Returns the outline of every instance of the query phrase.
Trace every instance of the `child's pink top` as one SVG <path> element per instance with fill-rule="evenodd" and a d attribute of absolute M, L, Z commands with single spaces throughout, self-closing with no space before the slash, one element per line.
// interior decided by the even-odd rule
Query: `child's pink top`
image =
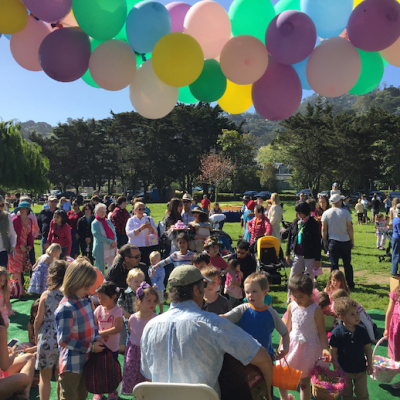
<path fill-rule="evenodd" d="M 116 318 L 124 316 L 120 307 L 116 305 L 115 307 L 110 310 L 105 310 L 105 307 L 101 306 L 97 307 L 94 313 L 98 321 L 98 326 L 99 332 L 109 329 L 113 328 L 115 325 Z M 104 340 L 104 344 L 112 351 L 114 352 L 119 350 L 119 340 L 120 334 L 114 334 L 116 335 L 111 335 L 106 339 Z"/>
<path fill-rule="evenodd" d="M 154 313 L 153 314 L 151 318 L 147 320 L 143 320 L 138 317 L 138 313 L 137 313 L 130 315 L 129 321 L 130 333 L 129 342 L 133 345 L 140 346 L 140 342 L 141 338 L 144 328 L 148 322 L 152 319 L 158 315 Z"/>
<path fill-rule="evenodd" d="M 236 282 L 241 283 L 241 282 L 243 278 L 243 274 L 240 270 L 240 272 L 235 272 Z M 225 287 L 227 287 L 231 285 L 233 280 L 232 276 L 229 274 L 227 274 L 226 280 Z"/>
<path fill-rule="evenodd" d="M 3 291 L 0 287 L 0 312 L 2 316 L 5 323 L 6 325 L 9 321 L 8 316 L 7 306 L 6 308 L 5 300 L 3 292 Z"/>

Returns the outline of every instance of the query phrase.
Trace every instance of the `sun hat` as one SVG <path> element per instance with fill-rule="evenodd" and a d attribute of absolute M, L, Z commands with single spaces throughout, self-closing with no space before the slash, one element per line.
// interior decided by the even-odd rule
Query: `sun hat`
<path fill-rule="evenodd" d="M 344 196 L 343 196 L 339 194 L 335 194 L 331 196 L 329 200 L 331 203 L 335 203 L 339 202 L 339 201 L 344 199 Z"/>
<path fill-rule="evenodd" d="M 30 210 L 32 212 L 34 211 L 32 210 L 30 205 L 29 202 L 25 201 L 19 203 L 18 207 L 15 208 L 14 211 L 16 213 L 22 208 L 26 208 Z"/>
<path fill-rule="evenodd" d="M 206 214 L 201 207 L 197 206 L 196 206 L 193 208 L 194 209 L 190 211 L 189 214 L 197 213 L 201 213 Z"/>
<path fill-rule="evenodd" d="M 194 266 L 190 265 L 183 265 L 173 269 L 171 273 L 168 280 L 169 285 L 175 287 L 186 286 L 199 281 L 204 280 L 211 283 L 211 280 L 203 276 L 198 268 Z"/>
<path fill-rule="evenodd" d="M 51 201 L 49 202 L 53 201 L 57 201 L 58 200 L 56 196 L 52 195 L 51 194 L 48 198 L 48 201 Z"/>
<path fill-rule="evenodd" d="M 188 193 L 186 193 L 182 196 L 182 200 L 190 200 L 191 202 L 192 198 Z"/>
<path fill-rule="evenodd" d="M 250 196 L 246 195 L 244 196 L 243 196 L 242 200 L 245 200 L 250 201 Z"/>
<path fill-rule="evenodd" d="M 256 205 L 256 204 L 257 203 L 252 200 L 248 202 L 247 207 L 248 210 L 253 211 Z"/>
<path fill-rule="evenodd" d="M 217 236 L 211 236 L 206 238 L 204 242 L 204 248 L 211 247 L 209 246 L 217 245 L 221 247 L 224 247 L 222 243 L 219 241 Z"/>

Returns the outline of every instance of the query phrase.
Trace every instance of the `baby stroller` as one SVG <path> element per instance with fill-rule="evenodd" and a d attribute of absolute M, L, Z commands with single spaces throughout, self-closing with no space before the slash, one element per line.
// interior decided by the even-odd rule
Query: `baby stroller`
<path fill-rule="evenodd" d="M 388 262 L 392 262 L 392 257 L 391 250 L 392 246 L 391 243 L 393 235 L 393 231 L 394 230 L 390 229 L 386 232 L 386 236 L 388 239 L 389 243 L 385 254 L 382 254 L 378 255 L 379 262 L 383 262 L 384 261 Z M 386 260 L 384 259 L 387 258 Z"/>
<path fill-rule="evenodd" d="M 215 229 L 222 230 L 226 219 L 226 216 L 223 214 L 214 214 L 209 217 L 209 220 L 210 224 L 214 230 Z"/>
<path fill-rule="evenodd" d="M 219 238 L 217 239 L 222 243 L 224 247 L 220 251 L 222 256 L 230 255 L 230 254 L 234 253 L 234 251 L 232 247 L 232 240 L 230 236 L 225 232 L 221 230 L 216 229 L 211 232 L 211 236 L 215 236 Z"/>
<path fill-rule="evenodd" d="M 282 259 L 279 258 L 280 250 L 280 243 L 278 239 L 272 236 L 262 236 L 257 241 L 257 261 L 259 270 L 264 271 L 269 273 L 271 278 L 272 284 L 282 284 L 282 278 L 284 278 L 285 285 L 287 285 L 288 281 L 285 265 Z M 283 267 L 284 274 L 282 276 L 281 271 Z"/>

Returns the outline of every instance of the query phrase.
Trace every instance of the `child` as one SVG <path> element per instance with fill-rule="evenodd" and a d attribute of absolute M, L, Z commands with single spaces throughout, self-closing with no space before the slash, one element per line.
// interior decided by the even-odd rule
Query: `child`
<path fill-rule="evenodd" d="M 143 282 L 137 291 L 136 311 L 138 311 L 130 316 L 128 327 L 130 335 L 125 354 L 125 360 L 122 383 L 120 390 L 121 394 L 125 394 L 131 396 L 133 389 L 138 383 L 146 381 L 146 378 L 140 373 L 141 358 L 140 342 L 143 330 L 146 325 L 152 318 L 156 317 L 155 310 L 157 304 L 158 298 L 156 290 L 150 287 L 146 282 Z"/>
<path fill-rule="evenodd" d="M 197 252 L 203 252 L 204 241 L 210 234 L 212 230 L 211 226 L 208 219 L 208 214 L 199 207 L 195 207 L 191 212 L 195 221 L 190 222 L 189 226 L 191 238 L 190 244 L 189 246 L 190 250 Z"/>
<path fill-rule="evenodd" d="M 332 332 L 330 340 L 332 359 L 337 360 L 340 366 L 346 373 L 346 383 L 342 395 L 344 400 L 353 399 L 353 384 L 357 399 L 368 399 L 369 397 L 367 386 L 367 375 L 372 374 L 372 352 L 371 341 L 366 331 L 363 327 L 359 326 L 360 320 L 357 303 L 353 300 L 347 297 L 337 299 L 335 303 L 335 312 L 343 323 L 343 325 L 338 325 Z M 368 365 L 367 366 L 365 357 L 366 356 Z"/>
<path fill-rule="evenodd" d="M 164 268 L 154 269 L 154 266 L 160 263 L 161 256 L 159 252 L 154 251 L 150 254 L 149 258 L 152 265 L 153 266 L 149 268 L 148 273 L 150 277 L 152 285 L 157 291 L 159 307 L 160 307 L 160 314 L 163 314 L 164 295 L 165 288 L 164 284 L 165 272 Z"/>
<path fill-rule="evenodd" d="M 325 327 L 325 323 L 323 313 L 316 303 L 312 300 L 313 290 L 314 288 L 312 279 L 308 275 L 305 274 L 292 277 L 289 283 L 289 290 L 294 299 L 287 308 L 287 320 L 286 324 L 290 335 L 290 347 L 286 359 L 291 367 L 303 371 L 300 383 L 301 400 L 311 400 L 311 391 L 309 374 L 312 370 L 316 360 L 322 356 L 326 359 L 330 359 L 329 349 Z M 289 396 L 287 390 L 280 389 L 281 400 L 294 399 L 291 395 Z"/>
<path fill-rule="evenodd" d="M 119 288 L 112 282 L 104 282 L 97 290 L 98 297 L 100 305 L 96 309 L 94 313 L 96 324 L 98 327 L 100 336 L 103 340 L 104 345 L 112 351 L 115 359 L 118 360 L 120 336 L 119 335 L 123 328 L 123 317 L 122 310 L 117 305 L 117 295 L 119 292 Z M 116 389 L 114 392 L 108 394 L 108 400 L 115 400 L 119 397 Z M 102 394 L 95 394 L 92 400 L 101 400 L 103 396 Z"/>
<path fill-rule="evenodd" d="M 268 306 L 271 306 L 272 302 L 272 297 L 271 295 L 267 293 L 264 298 L 264 304 Z M 269 286 L 272 284 L 272 280 L 271 279 L 270 274 L 264 271 L 258 271 L 263 274 L 267 277 L 267 278 Z M 248 302 L 246 296 L 243 300 L 243 302 L 247 303 Z M 282 319 L 285 323 L 285 319 L 283 318 Z"/>
<path fill-rule="evenodd" d="M 205 240 L 204 244 L 204 248 L 210 257 L 210 261 L 213 266 L 218 269 L 218 270 L 221 274 L 221 270 L 225 270 L 228 268 L 228 264 L 219 254 L 220 248 L 223 247 L 222 242 L 221 244 L 216 236 L 210 236 Z"/>
<path fill-rule="evenodd" d="M 376 232 L 375 234 L 377 238 L 377 249 L 382 250 L 384 249 L 385 242 L 386 240 L 386 236 L 388 229 L 388 225 L 385 216 L 380 213 L 376 215 L 376 223 L 375 221 Z"/>
<path fill-rule="evenodd" d="M 60 259 L 64 259 L 66 256 L 70 256 L 72 242 L 71 229 L 68 223 L 68 216 L 64 210 L 56 210 L 53 215 L 53 219 L 50 224 L 49 235 L 48 233 L 47 244 L 57 243 L 61 246 L 62 250 L 60 257 Z"/>
<path fill-rule="evenodd" d="M 63 298 L 62 292 L 60 291 L 68 264 L 64 261 L 56 261 L 48 268 L 47 283 L 48 289 L 40 296 L 36 317 L 34 320 L 34 326 L 31 333 L 35 332 L 34 344 L 37 343 L 37 353 L 35 369 L 40 371 L 39 393 L 41 400 L 49 400 L 51 391 L 50 383 L 53 373 L 53 367 L 55 370 L 55 375 L 58 380 L 59 373 L 58 364 L 59 356 L 59 352 L 57 340 L 57 330 L 55 316 L 55 311 Z"/>
<path fill-rule="evenodd" d="M 204 253 L 195 253 L 192 259 L 192 265 L 193 265 L 201 271 L 206 268 L 212 266 L 210 262 L 210 257 L 208 254 Z"/>
<path fill-rule="evenodd" d="M 388 355 L 392 360 L 396 361 L 400 361 L 400 281 L 398 287 L 392 292 L 389 295 L 390 298 L 385 320 L 385 329 L 384 336 L 388 337 Z M 392 385 L 394 389 L 400 389 L 400 380 Z"/>
<path fill-rule="evenodd" d="M 331 309 L 331 300 L 326 292 L 320 292 L 319 294 L 319 298 L 318 305 L 320 308 L 324 316 L 325 324 L 325 329 L 329 339 L 330 335 L 330 332 L 333 330 L 335 322 L 335 318 L 334 313 Z"/>
<path fill-rule="evenodd" d="M 240 269 L 240 261 L 237 259 L 233 259 L 228 262 L 228 266 L 234 271 L 235 279 L 233 279 L 231 275 L 227 273 L 225 284 L 225 288 L 224 293 L 227 294 L 232 305 L 232 306 L 236 306 L 239 304 L 239 300 L 243 298 L 241 287 L 240 288 L 243 278 L 243 274 Z"/>
<path fill-rule="evenodd" d="M 86 399 L 88 393 L 86 387 L 83 367 L 89 358 L 89 352 L 99 352 L 103 351 L 104 347 L 96 326 L 91 302 L 86 297 L 96 280 L 96 273 L 89 261 L 83 258 L 74 261 L 67 268 L 62 287 L 64 297 L 55 312 L 57 328 L 57 340 L 60 348 L 58 385 L 60 389 L 60 398 L 67 400 Z"/>
<path fill-rule="evenodd" d="M 49 267 L 54 260 L 58 260 L 61 254 L 62 250 L 60 244 L 53 243 L 46 249 L 46 253 L 39 258 L 35 264 L 32 269 L 33 273 L 28 290 L 29 293 L 33 293 L 42 294 L 47 288 L 47 276 Z"/>
<path fill-rule="evenodd" d="M 207 311 L 220 315 L 220 314 L 224 314 L 232 310 L 232 306 L 230 302 L 224 297 L 220 295 L 217 291 L 219 284 L 219 275 L 218 271 L 215 267 L 211 266 L 207 266 L 202 269 L 202 275 L 210 280 L 207 286 L 204 290 L 204 298 L 207 307 Z"/>
<path fill-rule="evenodd" d="M 8 284 L 9 279 L 7 270 L 3 267 L 0 267 L 0 312 L 3 318 L 5 326 L 8 330 L 9 324 L 7 305 L 10 303 L 10 290 Z M 11 306 L 8 308 L 11 309 Z"/>
<path fill-rule="evenodd" d="M 358 218 L 358 225 L 360 225 L 363 223 L 364 213 L 364 206 L 361 202 L 361 198 L 360 197 L 357 201 L 357 205 L 356 203 L 355 208 Z"/>
<path fill-rule="evenodd" d="M 350 291 L 347 284 L 344 274 L 339 270 L 333 270 L 330 275 L 325 289 L 324 290 L 329 296 L 332 302 L 332 298 L 331 296 L 334 291 L 338 289 L 342 289 L 345 290 L 350 296 Z M 334 310 L 333 306 L 334 308 L 333 302 L 331 305 L 331 309 Z"/>

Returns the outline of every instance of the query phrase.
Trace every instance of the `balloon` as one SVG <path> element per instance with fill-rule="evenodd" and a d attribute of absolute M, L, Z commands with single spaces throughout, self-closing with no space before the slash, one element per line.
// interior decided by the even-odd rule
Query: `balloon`
<path fill-rule="evenodd" d="M 265 41 L 268 52 L 276 62 L 284 64 L 295 64 L 305 59 L 310 55 L 314 48 L 317 37 L 315 25 L 309 16 L 301 12 L 293 10 L 283 12 L 275 17 L 270 23 L 266 32 Z"/>
<path fill-rule="evenodd" d="M 72 10 L 69 14 L 60 21 L 60 24 L 64 27 L 78 27 L 78 24 L 72 12 Z"/>
<path fill-rule="evenodd" d="M 208 59 L 210 60 L 205 60 L 203 69 L 200 76 L 195 82 L 190 85 L 190 90 L 193 96 L 200 101 L 205 102 L 211 102 L 216 101 L 222 97 L 226 90 L 227 81 L 221 70 L 220 64 L 215 59 Z"/>
<path fill-rule="evenodd" d="M 360 3 L 364 1 L 365 0 L 354 0 L 354 4 L 353 8 L 356 8 Z M 398 0 L 396 1 L 400 3 L 400 0 Z"/>
<path fill-rule="evenodd" d="M 348 19 L 353 10 L 353 0 L 301 0 L 301 11 L 307 14 L 313 21 L 316 27 L 318 36 L 325 39 L 329 37 L 341 34 L 346 27 Z"/>
<path fill-rule="evenodd" d="M 290 10 L 294 10 L 301 11 L 300 2 L 300 0 L 280 0 L 276 3 L 275 8 L 276 15 L 284 11 Z"/>
<path fill-rule="evenodd" d="M 3 34 L 6 39 L 10 40 L 12 35 L 10 34 Z"/>
<path fill-rule="evenodd" d="M 191 6 L 188 4 L 183 2 L 175 1 L 177 2 L 173 2 L 166 5 L 166 9 L 169 11 L 171 18 L 172 25 L 171 30 L 171 32 L 184 32 L 184 25 L 183 27 L 185 17 L 187 13 Z"/>
<path fill-rule="evenodd" d="M 292 65 L 295 70 L 297 73 L 300 79 L 302 87 L 305 90 L 312 90 L 307 80 L 306 69 L 307 64 L 309 57 L 306 58 L 306 59 L 298 63 Z"/>
<path fill-rule="evenodd" d="M 167 9 L 159 3 L 155 1 L 148 0 L 138 3 L 129 13 L 126 22 L 126 31 L 129 44 L 136 52 L 143 53 L 152 52 L 155 45 L 162 37 L 171 32 L 171 18 Z"/>
<path fill-rule="evenodd" d="M 178 101 L 187 104 L 194 104 L 198 102 L 198 101 L 192 94 L 188 85 L 184 87 L 180 87 L 179 90 L 179 94 Z"/>
<path fill-rule="evenodd" d="M 232 82 L 241 85 L 248 85 L 261 78 L 268 66 L 268 53 L 266 48 L 261 41 L 253 36 L 247 35 L 240 35 L 230 39 L 225 45 L 221 51 L 220 60 L 221 69 L 224 75 Z"/>
<path fill-rule="evenodd" d="M 126 0 L 73 0 L 72 5 L 73 12 L 77 22 L 83 31 L 93 38 L 101 41 L 105 41 L 111 39 L 119 33 L 125 22 L 127 14 L 127 7 Z"/>
<path fill-rule="evenodd" d="M 335 97 L 340 96 L 348 92 L 357 82 L 360 76 L 361 68 L 361 60 L 356 48 L 344 38 L 337 37 L 333 37 L 322 41 L 320 45 L 316 47 L 309 57 L 306 70 L 308 83 L 313 90 L 322 96 L 329 97 Z"/>
<path fill-rule="evenodd" d="M 356 84 L 349 92 L 351 94 L 358 95 L 362 95 L 370 92 L 376 88 L 380 83 L 384 73 L 384 67 L 383 60 L 380 54 L 376 52 L 365 52 L 361 50 L 357 49 L 360 56 L 361 62 L 361 71 L 360 76 Z"/>
<path fill-rule="evenodd" d="M 31 71 L 41 71 L 42 68 L 39 62 L 39 48 L 43 40 L 51 31 L 47 25 L 41 21 L 37 21 L 33 17 L 29 17 L 26 27 L 21 31 L 11 36 L 10 45 L 10 49 L 14 59 L 22 67 Z"/>
<path fill-rule="evenodd" d="M 137 72 L 130 86 L 130 99 L 133 106 L 138 113 L 144 117 L 150 119 L 156 119 L 164 117 L 172 111 L 178 101 L 179 89 L 167 85 L 160 81 L 154 72 L 152 66 L 152 60 L 150 59 L 143 63 Z"/>
<path fill-rule="evenodd" d="M 89 68 L 88 68 L 84 75 L 83 75 L 81 79 L 87 84 L 92 87 L 101 89 L 102 88 L 98 85 L 96 83 L 91 76 Z M 99 46 L 101 43 L 101 42 L 94 39 L 90 39 L 91 51 L 92 52 L 93 52 L 95 48 Z"/>
<path fill-rule="evenodd" d="M 129 85 L 133 79 L 136 73 L 136 58 L 135 54 L 129 45 L 123 41 L 114 39 L 102 43 L 92 52 L 89 63 L 89 67 L 90 73 L 93 79 L 98 85 L 104 89 L 112 91 L 121 90 Z"/>
<path fill-rule="evenodd" d="M 67 28 L 57 29 L 45 37 L 40 46 L 39 51 L 39 60 L 44 72 L 54 80 L 62 82 L 70 82 L 79 79 L 85 73 L 88 68 L 91 49 L 89 38 L 80 28 Z"/>
<path fill-rule="evenodd" d="M 61 20 L 69 14 L 71 10 L 72 6 L 72 0 L 33 0 L 23 0 L 26 7 L 36 17 L 46 22 L 56 22 Z"/>
<path fill-rule="evenodd" d="M 268 67 L 262 78 L 252 85 L 252 98 L 254 107 L 261 116 L 272 121 L 279 121 L 287 118 L 295 113 L 301 103 L 302 93 L 301 82 L 296 72 L 292 66 L 281 64 L 271 59 Z"/>
<path fill-rule="evenodd" d="M 184 33 L 174 32 L 166 35 L 157 42 L 152 55 L 153 65 L 154 71 L 160 80 L 171 86 L 178 87 L 183 87 L 191 84 L 199 77 L 202 71 L 204 63 L 204 59 L 203 52 L 198 42 L 191 36 Z"/>
<path fill-rule="evenodd" d="M 400 35 L 400 4 L 392 0 L 365 0 L 354 9 L 348 21 L 347 28 L 348 37 L 352 44 L 358 48 L 365 51 L 374 52 L 383 50 L 394 44 Z"/>
<path fill-rule="evenodd" d="M 225 111 L 231 114 L 239 114 L 244 112 L 250 108 L 252 104 L 252 99 L 251 95 L 252 89 L 252 85 L 238 85 L 227 80 L 227 86 L 226 90 L 224 94 L 218 101 L 219 106 Z"/>
<path fill-rule="evenodd" d="M 204 58 L 209 59 L 218 57 L 224 45 L 231 38 L 231 23 L 228 15 L 224 8 L 219 4 L 213 1 L 200 1 L 190 8 L 186 15 L 184 22 L 184 32 L 194 37 L 199 43 L 204 53 Z"/>
<path fill-rule="evenodd" d="M 128 43 L 128 39 L 126 33 L 126 21 L 119 33 L 115 36 L 115 39 L 123 40 Z M 127 0 L 127 16 L 129 13 L 136 4 L 142 1 L 143 0 Z"/>
<path fill-rule="evenodd" d="M 28 23 L 28 13 L 25 6 L 21 0 L 0 0 L 0 31 L 4 34 L 13 34 L 22 31 Z"/>
<path fill-rule="evenodd" d="M 400 38 L 396 40 L 397 41 L 387 48 L 381 51 L 380 50 L 380 55 L 384 58 L 384 62 L 388 63 L 397 67 L 400 67 Z"/>
<path fill-rule="evenodd" d="M 232 25 L 232 32 L 233 36 L 245 34 L 251 35 L 256 37 L 264 43 L 265 43 L 265 33 L 270 22 L 276 15 L 274 7 L 270 0 L 234 0 L 229 9 L 229 14 Z"/>

